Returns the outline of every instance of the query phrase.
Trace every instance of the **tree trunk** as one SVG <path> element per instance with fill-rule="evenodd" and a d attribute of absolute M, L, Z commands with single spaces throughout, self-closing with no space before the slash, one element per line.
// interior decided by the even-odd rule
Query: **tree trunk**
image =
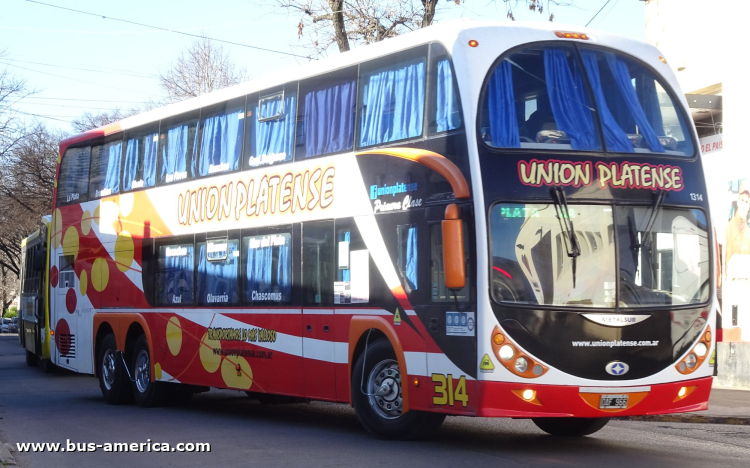
<path fill-rule="evenodd" d="M 344 21 L 343 8 L 344 4 L 343 0 L 328 0 L 332 14 L 332 21 L 334 29 L 336 42 L 340 52 L 350 51 L 350 48 Z"/>
<path fill-rule="evenodd" d="M 422 29 L 431 25 L 434 19 L 437 1 L 438 0 L 422 0 L 424 8 L 424 13 L 422 23 Z"/>

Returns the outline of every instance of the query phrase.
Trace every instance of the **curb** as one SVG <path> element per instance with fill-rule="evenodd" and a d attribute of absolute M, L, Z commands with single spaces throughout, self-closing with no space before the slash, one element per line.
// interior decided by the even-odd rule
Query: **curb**
<path fill-rule="evenodd" d="M 0 465 L 5 466 L 18 466 L 14 458 L 11 454 L 8 446 L 12 447 L 11 443 L 7 446 L 0 441 Z"/>
<path fill-rule="evenodd" d="M 711 416 L 687 414 L 667 414 L 663 415 L 643 416 L 636 416 L 613 418 L 619 420 L 653 422 L 685 423 L 704 424 L 746 425 L 750 425 L 750 417 L 742 416 Z"/>

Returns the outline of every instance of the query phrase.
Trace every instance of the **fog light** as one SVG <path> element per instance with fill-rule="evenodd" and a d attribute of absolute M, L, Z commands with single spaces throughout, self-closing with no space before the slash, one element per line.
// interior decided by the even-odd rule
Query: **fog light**
<path fill-rule="evenodd" d="M 523 357 L 519 357 L 515 362 L 514 366 L 516 371 L 519 373 L 525 373 L 528 368 L 528 361 Z"/>
<path fill-rule="evenodd" d="M 687 388 L 685 387 L 681 387 L 678 393 L 678 396 L 681 398 L 685 396 L 687 392 Z"/>
<path fill-rule="evenodd" d="M 534 399 L 535 395 L 535 391 L 530 389 L 528 389 L 523 391 L 522 396 L 523 399 L 529 401 Z"/>
<path fill-rule="evenodd" d="M 508 345 L 505 345 L 500 348 L 499 353 L 499 357 L 504 360 L 507 361 L 513 358 L 514 354 L 514 351 L 512 347 Z"/>
<path fill-rule="evenodd" d="M 493 342 L 497 345 L 501 345 L 505 340 L 504 336 L 501 334 L 500 333 L 496 333 L 493 337 Z"/>
<path fill-rule="evenodd" d="M 533 372 L 535 376 L 540 376 L 543 372 L 544 370 L 542 366 L 538 364 L 533 367 Z"/>
<path fill-rule="evenodd" d="M 695 354 L 691 353 L 686 357 L 685 362 L 688 368 L 692 369 L 696 366 L 697 362 L 697 358 Z"/>
<path fill-rule="evenodd" d="M 679 370 L 680 372 L 684 372 L 686 371 L 686 367 L 685 362 L 680 362 L 679 365 Z"/>
<path fill-rule="evenodd" d="M 701 342 L 695 347 L 694 351 L 695 353 L 698 357 L 702 357 L 706 355 L 707 351 L 707 347 L 705 343 Z"/>

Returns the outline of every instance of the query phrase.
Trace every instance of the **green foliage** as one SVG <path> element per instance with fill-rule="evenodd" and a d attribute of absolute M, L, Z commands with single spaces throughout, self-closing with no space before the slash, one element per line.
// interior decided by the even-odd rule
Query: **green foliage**
<path fill-rule="evenodd" d="M 11 306 L 4 312 L 3 317 L 10 318 L 16 317 L 18 316 L 18 312 L 16 307 L 15 306 Z"/>

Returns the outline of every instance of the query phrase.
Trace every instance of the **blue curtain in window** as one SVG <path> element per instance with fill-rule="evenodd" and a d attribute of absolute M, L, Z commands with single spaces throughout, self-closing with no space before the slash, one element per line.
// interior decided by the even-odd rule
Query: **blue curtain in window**
<path fill-rule="evenodd" d="M 488 94 L 488 108 L 489 112 L 491 141 L 493 146 L 500 147 L 520 147 L 520 138 L 516 114 L 514 98 L 511 63 L 504 59 L 496 68 L 489 81 Z"/>
<path fill-rule="evenodd" d="M 155 185 L 158 139 L 158 133 L 152 133 L 142 138 L 144 148 L 143 177 L 144 187 L 151 187 Z"/>
<path fill-rule="evenodd" d="M 195 163 L 193 157 L 197 144 L 197 138 L 194 138 L 192 148 L 188 148 L 189 143 L 190 125 L 183 125 L 169 129 L 167 133 L 167 143 L 163 149 L 162 154 L 163 165 L 161 169 L 160 180 L 165 182 L 167 175 L 174 175 L 177 173 L 187 173 L 188 178 L 192 176 Z M 190 172 L 187 167 L 188 159 L 191 163 Z"/>
<path fill-rule="evenodd" d="M 277 284 L 279 292 L 281 292 L 283 296 L 283 301 L 288 301 L 291 297 L 291 259 L 290 255 L 291 243 L 291 238 L 290 236 L 286 238 L 286 245 L 278 246 L 278 253 L 277 276 Z"/>
<path fill-rule="evenodd" d="M 368 146 L 418 136 L 422 133 L 424 110 L 425 64 L 421 61 L 397 64 L 383 69 L 370 75 L 365 84 L 363 96 L 361 125 L 359 146 Z"/>
<path fill-rule="evenodd" d="M 284 160 L 291 160 L 293 152 L 294 138 L 296 115 L 296 94 L 286 94 L 283 103 L 283 115 L 277 119 L 260 122 L 257 116 L 278 114 L 281 109 L 282 101 L 278 100 L 264 102 L 260 109 L 256 104 L 253 122 L 254 127 L 251 153 L 252 157 L 261 159 L 249 162 L 252 167 L 263 163 L 261 156 L 285 154 Z"/>
<path fill-rule="evenodd" d="M 203 120 L 198 168 L 199 175 L 204 176 L 209 174 L 236 170 L 239 164 L 241 148 L 242 125 L 245 120 L 241 118 L 244 113 L 243 109 L 225 114 L 213 116 Z"/>
<path fill-rule="evenodd" d="M 351 231 L 346 231 L 339 234 L 339 242 L 346 242 L 348 246 L 347 253 L 350 257 L 351 239 Z M 341 273 L 341 281 L 347 282 L 351 281 L 350 258 L 347 258 L 346 264 L 350 266 L 345 269 L 338 269 Z M 341 251 L 339 249 L 339 255 L 341 255 Z"/>
<path fill-rule="evenodd" d="M 581 52 L 584 64 L 597 104 L 603 128 L 608 151 L 621 152 L 634 152 L 634 148 L 627 135 L 619 125 L 610 110 L 603 91 L 596 53 L 588 50 L 582 50 Z"/>
<path fill-rule="evenodd" d="M 306 157 L 342 151 L 352 148 L 353 139 L 355 91 L 356 87 L 355 80 L 347 81 L 322 89 L 309 92 L 305 96 L 305 113 L 304 117 L 305 139 L 305 153 Z"/>
<path fill-rule="evenodd" d="M 106 153 L 107 160 L 106 173 L 103 185 L 103 190 L 110 190 L 110 193 L 114 194 L 119 192 L 120 167 L 122 150 L 122 143 L 120 142 L 108 144 L 105 150 L 107 152 L 101 155 L 104 157 Z"/>
<path fill-rule="evenodd" d="M 193 245 L 180 245 L 178 246 L 171 246 L 168 248 L 184 248 L 188 251 L 186 255 L 176 256 L 166 256 L 167 248 L 161 248 L 164 253 L 164 270 L 161 274 L 163 279 L 163 288 L 161 292 L 160 302 L 163 304 L 189 304 L 193 302 Z"/>
<path fill-rule="evenodd" d="M 123 166 L 123 191 L 130 191 L 132 188 L 132 183 L 137 179 L 139 146 L 141 142 L 139 138 L 129 139 L 126 144 L 126 149 L 125 160 Z"/>
<path fill-rule="evenodd" d="M 458 104 L 457 90 L 454 86 L 453 75 L 450 63 L 447 59 L 439 61 L 437 66 L 436 89 L 436 132 L 442 132 L 452 130 L 460 127 L 460 110 Z"/>
<path fill-rule="evenodd" d="M 253 292 L 260 293 L 266 293 L 271 292 L 272 285 L 273 261 L 273 247 L 269 246 L 267 247 L 251 248 L 247 247 L 246 272 L 246 301 L 253 301 Z"/>
<path fill-rule="evenodd" d="M 238 275 L 238 257 L 234 255 L 238 250 L 238 241 L 229 241 L 228 246 L 227 257 L 225 260 L 213 261 L 208 261 L 206 251 L 207 248 L 205 243 L 200 244 L 199 252 L 198 271 L 198 296 L 200 304 L 206 304 L 237 303 L 239 299 L 238 283 L 237 279 Z"/>
<path fill-rule="evenodd" d="M 586 150 L 601 149 L 597 139 L 597 132 L 586 93 L 582 83 L 582 79 L 577 66 L 574 74 L 569 65 L 568 59 L 564 50 L 552 48 L 545 48 L 544 53 L 545 77 L 550 104 L 558 129 L 564 131 L 570 140 L 573 149 Z"/>
<path fill-rule="evenodd" d="M 417 273 L 418 258 L 417 241 L 417 227 L 410 227 L 408 230 L 406 252 L 406 266 L 405 273 L 407 284 L 411 290 L 418 290 Z"/>
<path fill-rule="evenodd" d="M 604 53 L 608 64 L 611 71 L 614 76 L 618 89 L 638 127 L 639 131 L 643 136 L 645 141 L 653 152 L 664 152 L 664 149 L 659 141 L 655 132 L 648 120 L 640 104 L 629 72 L 626 63 L 621 59 L 611 53 Z"/>
<path fill-rule="evenodd" d="M 640 82 L 642 95 L 641 99 L 646 117 L 651 126 L 658 136 L 666 136 L 664 127 L 660 102 L 656 87 L 656 82 L 651 76 L 642 76 Z"/>

